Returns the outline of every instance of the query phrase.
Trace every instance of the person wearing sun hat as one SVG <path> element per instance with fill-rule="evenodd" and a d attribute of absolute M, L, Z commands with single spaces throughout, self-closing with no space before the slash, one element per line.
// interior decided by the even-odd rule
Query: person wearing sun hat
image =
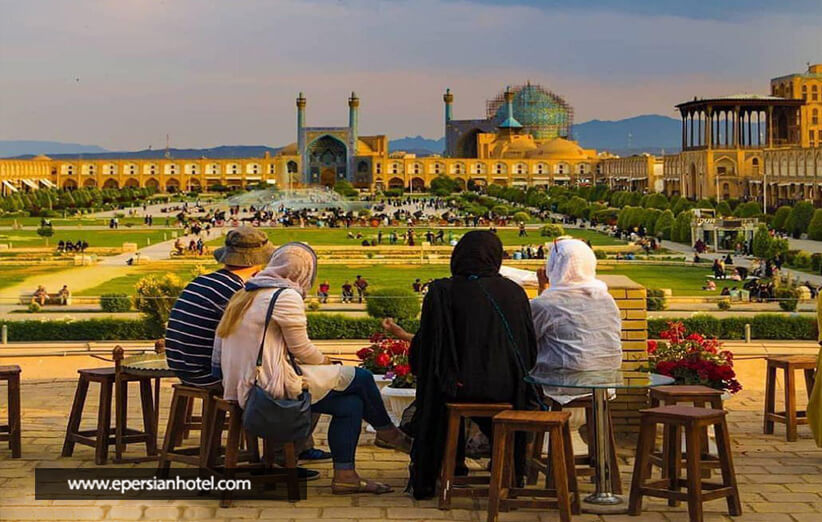
<path fill-rule="evenodd" d="M 249 226 L 241 226 L 228 232 L 225 237 L 225 244 L 214 252 L 215 259 L 223 265 L 218 271 L 198 276 L 186 286 L 171 310 L 166 332 L 166 356 L 169 366 L 184 384 L 202 387 L 219 387 L 221 382 L 219 367 L 212 371 L 212 354 L 216 330 L 226 305 L 232 296 L 243 287 L 244 283 L 267 263 L 275 249 L 264 232 Z"/>

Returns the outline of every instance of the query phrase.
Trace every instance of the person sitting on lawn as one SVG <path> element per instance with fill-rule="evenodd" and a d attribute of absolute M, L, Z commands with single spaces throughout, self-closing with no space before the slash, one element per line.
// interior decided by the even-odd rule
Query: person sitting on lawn
<path fill-rule="evenodd" d="M 707 279 L 705 283 L 702 288 L 702 290 L 711 291 L 717 290 L 716 289 L 716 283 L 711 279 Z"/>
<path fill-rule="evenodd" d="M 346 280 L 341 287 L 342 292 L 341 303 L 351 303 L 353 299 L 353 288 L 349 281 Z"/>

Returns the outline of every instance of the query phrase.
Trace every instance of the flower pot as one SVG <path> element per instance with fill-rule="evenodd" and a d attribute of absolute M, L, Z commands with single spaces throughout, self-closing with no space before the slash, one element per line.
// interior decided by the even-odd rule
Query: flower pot
<path fill-rule="evenodd" d="M 416 394 L 416 388 L 394 388 L 387 386 L 382 389 L 382 396 L 388 412 L 394 423 L 398 425 L 406 408 L 414 401 Z"/>

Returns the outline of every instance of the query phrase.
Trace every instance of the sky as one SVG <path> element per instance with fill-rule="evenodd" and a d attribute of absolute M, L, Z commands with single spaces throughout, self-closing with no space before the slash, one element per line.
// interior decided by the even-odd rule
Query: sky
<path fill-rule="evenodd" d="M 619 119 L 644 114 L 676 116 L 673 105 L 687 99 L 745 92 L 767 94 L 770 78 L 806 70 L 806 62 L 822 63 L 822 5 L 821 1 L 707 0 L 589 0 L 585 1 L 515 0 L 0 0 L 0 140 L 50 140 L 98 145 L 114 151 L 164 147 L 167 134 L 173 147 L 181 148 L 239 144 L 279 146 L 295 141 L 295 97 L 301 90 L 307 98 L 307 124 L 314 126 L 339 126 L 347 124 L 347 99 L 353 89 L 360 98 L 360 134 L 386 134 L 393 138 L 420 135 L 436 139 L 443 135 L 442 93 L 449 87 L 455 95 L 455 118 L 484 118 L 485 101 L 509 84 L 538 83 L 563 96 L 575 109 L 576 121 Z"/>

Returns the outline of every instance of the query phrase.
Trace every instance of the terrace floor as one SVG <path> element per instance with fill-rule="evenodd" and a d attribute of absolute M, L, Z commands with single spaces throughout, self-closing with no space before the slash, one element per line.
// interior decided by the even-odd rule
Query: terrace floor
<path fill-rule="evenodd" d="M 373 435 L 363 432 L 357 456 L 358 467 L 363 476 L 389 482 L 397 491 L 381 496 L 332 496 L 330 490 L 330 462 L 313 466 L 322 472 L 321 479 L 308 484 L 308 499 L 295 505 L 270 501 L 236 501 L 231 508 L 221 509 L 214 500 L 128 501 L 34 501 L 34 467 L 94 467 L 92 449 L 78 445 L 72 458 L 61 459 L 59 455 L 75 385 L 74 379 L 62 378 L 24 380 L 22 384 L 23 430 L 23 459 L 10 459 L 5 444 L 0 450 L 0 520 L 237 520 L 244 519 L 287 520 L 452 520 L 485 521 L 485 501 L 455 499 L 452 511 L 439 511 L 433 501 L 416 502 L 402 492 L 407 476 L 407 456 L 372 445 Z M 744 512 L 737 520 L 779 522 L 783 521 L 806 522 L 822 520 L 822 449 L 814 446 L 808 427 L 799 427 L 800 441 L 787 444 L 779 424 L 775 435 L 767 436 L 761 434 L 763 391 L 760 362 L 739 362 L 752 367 L 739 369 L 745 389 L 727 402 L 735 463 Z M 632 520 L 687 520 L 686 507 L 669 508 L 663 501 L 646 500 L 643 516 Z M 621 441 L 620 457 L 623 483 L 627 491 L 630 482 L 633 448 L 633 441 Z M 557 513 L 523 510 L 501 514 L 501 520 L 555 520 Z M 731 520 L 724 514 L 725 504 L 722 500 L 706 503 L 706 520 Z M 627 515 L 581 515 L 574 520 L 629 521 Z M 161 426 L 165 426 L 170 390 L 166 387 L 163 391 Z M 92 386 L 86 408 L 87 413 L 96 411 L 96 386 Z M 323 420 L 317 431 L 317 443 L 324 447 L 327 421 Z M 145 446 L 135 444 L 127 454 L 139 456 Z M 800 406 L 805 407 L 804 389 L 800 385 L 798 392 Z M 580 485 L 587 490 L 592 486 L 581 480 Z M 83 423 L 91 427 L 94 415 Z M 575 439 L 579 453 L 583 444 Z M 138 425 L 136 410 L 133 422 Z M 132 398 L 130 405 L 139 404 Z M 5 402 L 1 414 L 5 416 Z"/>

